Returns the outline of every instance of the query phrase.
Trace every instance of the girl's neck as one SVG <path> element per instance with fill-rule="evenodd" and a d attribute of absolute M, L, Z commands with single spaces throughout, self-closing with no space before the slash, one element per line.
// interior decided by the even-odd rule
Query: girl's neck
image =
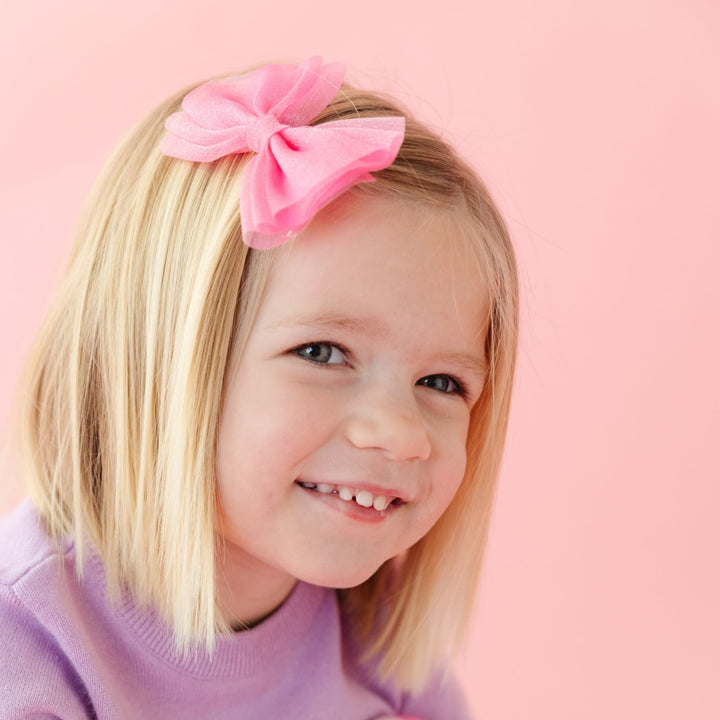
<path fill-rule="evenodd" d="M 296 579 L 290 575 L 258 561 L 229 542 L 220 545 L 218 552 L 217 585 L 218 603 L 223 616 L 230 626 L 236 631 L 248 629 L 259 624 L 279 608 L 288 596 L 296 583 Z"/>

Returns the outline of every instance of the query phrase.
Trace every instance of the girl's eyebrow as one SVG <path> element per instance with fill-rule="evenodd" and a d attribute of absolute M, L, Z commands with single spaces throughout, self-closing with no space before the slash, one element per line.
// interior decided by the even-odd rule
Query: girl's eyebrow
<path fill-rule="evenodd" d="M 330 330 L 346 330 L 358 331 L 369 337 L 379 337 L 389 332 L 387 324 L 380 319 L 349 316 L 329 311 L 324 311 L 317 314 L 301 314 L 289 316 L 277 323 L 269 326 L 269 330 L 295 326 L 300 326 Z M 464 352 L 438 353 L 437 362 L 446 362 L 460 367 L 476 376 L 482 386 L 488 377 L 488 362 L 484 356 L 480 357 Z"/>
<path fill-rule="evenodd" d="M 445 361 L 458 366 L 474 375 L 482 387 L 488 378 L 489 365 L 484 357 L 480 358 L 470 354 L 462 352 L 444 353 L 439 356 L 440 361 Z"/>
<path fill-rule="evenodd" d="M 354 317 L 329 311 L 324 311 L 317 314 L 305 314 L 291 315 L 272 325 L 268 329 L 297 326 L 304 326 L 330 330 L 354 330 L 370 336 L 379 336 L 388 333 L 388 325 L 383 320 L 360 317 Z"/>

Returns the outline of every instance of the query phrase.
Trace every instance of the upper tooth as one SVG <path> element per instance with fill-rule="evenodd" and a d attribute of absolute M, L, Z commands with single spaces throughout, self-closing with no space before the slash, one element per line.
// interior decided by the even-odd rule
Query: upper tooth
<path fill-rule="evenodd" d="M 359 505 L 368 508 L 372 507 L 378 511 L 385 511 L 394 498 L 380 495 L 374 496 L 368 491 L 363 490 L 359 491 L 343 486 L 336 486 L 325 483 L 314 484 L 309 482 L 300 482 L 304 487 L 315 490 L 323 494 L 327 494 L 336 493 L 342 500 L 347 501 L 355 500 Z"/>
<path fill-rule="evenodd" d="M 373 496 L 370 492 L 366 491 L 360 491 L 355 494 L 355 499 L 358 504 L 364 507 L 370 508 L 369 507 L 373 506 Z"/>

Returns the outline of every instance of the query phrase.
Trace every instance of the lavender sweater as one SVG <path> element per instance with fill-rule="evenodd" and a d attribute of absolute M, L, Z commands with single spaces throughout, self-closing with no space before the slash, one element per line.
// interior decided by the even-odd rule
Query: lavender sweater
<path fill-rule="evenodd" d="M 153 613 L 139 609 L 128 597 L 116 606 L 106 599 L 103 567 L 97 555 L 88 559 L 83 583 L 76 579 L 72 544 L 61 555 L 53 551 L 33 506 L 27 501 L 0 522 L 0 720 L 23 718 L 75 720 L 93 718 L 112 720 L 230 718 L 234 720 L 366 720 L 401 714 L 428 720 L 466 720 L 468 715 L 457 687 L 434 682 L 420 695 L 412 697 L 370 679 L 359 669 L 344 633 L 334 591 L 299 582 L 280 609 L 257 627 L 218 642 L 215 654 L 185 661 L 174 650 L 171 634 Z"/>

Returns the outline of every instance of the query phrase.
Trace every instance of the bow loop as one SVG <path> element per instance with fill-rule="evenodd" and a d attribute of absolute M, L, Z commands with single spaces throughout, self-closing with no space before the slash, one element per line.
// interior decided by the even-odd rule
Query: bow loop
<path fill-rule="evenodd" d="M 301 65 L 268 65 L 242 76 L 207 82 L 194 89 L 183 99 L 183 110 L 166 119 L 167 134 L 161 144 L 161 151 L 168 156 L 192 161 L 211 162 L 227 155 L 252 151 L 256 153 L 245 169 L 241 180 L 240 201 L 243 241 L 251 247 L 266 248 L 278 245 L 304 228 L 319 210 L 355 184 L 374 180 L 369 173 L 386 168 L 394 161 L 404 138 L 405 119 L 401 117 L 349 118 L 312 126 L 306 125 L 331 102 L 342 82 L 345 67 L 338 63 L 322 64 L 321 58 L 313 57 Z"/>

